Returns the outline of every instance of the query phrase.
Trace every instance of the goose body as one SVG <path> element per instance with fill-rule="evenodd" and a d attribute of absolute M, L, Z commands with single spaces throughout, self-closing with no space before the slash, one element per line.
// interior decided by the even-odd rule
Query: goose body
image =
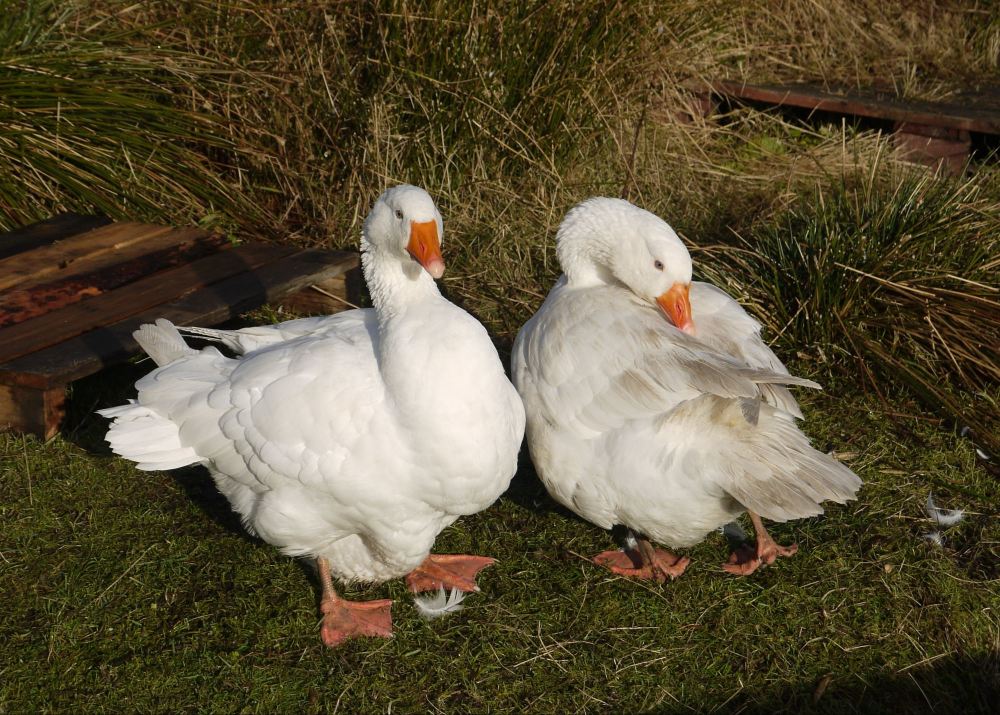
<path fill-rule="evenodd" d="M 607 556 L 631 576 L 648 567 L 650 577 L 680 574 L 686 562 L 668 554 L 657 569 L 652 549 L 637 553 L 639 540 L 654 541 L 673 547 L 689 547 L 749 510 L 752 517 L 783 521 L 820 514 L 823 500 L 843 502 L 854 496 L 861 482 L 849 469 L 811 447 L 795 422 L 802 414 L 787 386 L 819 387 L 813 382 L 792 376 L 760 337 L 760 325 L 724 292 L 707 283 L 691 282 L 691 261 L 686 249 L 666 223 L 629 203 L 615 199 L 593 199 L 571 210 L 558 233 L 559 259 L 565 271 L 538 311 L 520 330 L 512 354 L 513 379 L 526 405 L 528 446 L 538 474 L 554 499 L 592 523 L 607 529 L 622 525 L 628 530 L 632 564 Z M 730 570 L 745 573 L 756 567 L 748 559 L 736 560 Z"/>
<path fill-rule="evenodd" d="M 331 594 L 330 576 L 343 581 L 378 582 L 410 574 L 411 586 L 475 588 L 472 576 L 490 560 L 445 575 L 429 553 L 437 535 L 459 517 L 486 509 L 507 487 L 515 471 L 524 425 L 523 407 L 482 324 L 441 296 L 431 274 L 444 271 L 437 243 L 441 221 L 431 199 L 420 188 L 405 186 L 389 190 L 379 199 L 366 222 L 362 244 L 364 270 L 375 308 L 239 331 L 222 331 L 238 357 L 227 357 L 211 346 L 197 351 L 187 346 L 174 326 L 164 321 L 142 327 L 135 336 L 160 367 L 137 382 L 138 400 L 103 412 L 113 420 L 107 439 L 116 453 L 137 462 L 140 469 L 168 469 L 196 463 L 205 465 L 248 529 L 289 556 L 315 557 Z M 324 623 L 324 638 L 331 646 L 352 635 L 388 635 L 388 605 L 374 632 L 364 624 L 343 628 L 340 622 Z M 435 244 L 425 251 L 415 248 L 409 225 L 431 226 Z"/>

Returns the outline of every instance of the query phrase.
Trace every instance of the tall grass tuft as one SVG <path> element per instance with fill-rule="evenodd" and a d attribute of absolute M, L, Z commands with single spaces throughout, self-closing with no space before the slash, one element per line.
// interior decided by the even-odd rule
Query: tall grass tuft
<path fill-rule="evenodd" d="M 0 228 L 21 224 L 62 209 L 96 210 L 114 217 L 140 217 L 195 221 L 217 212 L 253 216 L 253 206 L 226 177 L 236 149 L 227 136 L 224 117 L 187 105 L 205 84 L 223 82 L 230 71 L 192 53 L 128 45 L 122 36 L 97 40 L 66 37 L 64 30 L 71 11 L 55 1 L 33 0 L 24 3 L 5 0 L 0 3 L 0 163 Z"/>
<path fill-rule="evenodd" d="M 611 94 L 635 96 L 643 87 L 629 91 L 628 81 L 639 84 L 640 56 L 649 22 L 636 2 L 613 7 L 599 1 L 512 4 L 502 12 L 472 3 L 435 3 L 425 12 L 408 11 L 409 2 L 385 2 L 363 27 L 371 36 L 362 43 L 374 49 L 368 62 L 368 93 L 382 98 L 407 146 L 400 158 L 404 166 L 426 164 L 430 147 L 463 163 L 485 148 L 495 163 L 489 168 L 494 175 L 506 176 L 530 170 L 555 175 L 557 165 L 571 152 L 601 139 L 598 111 Z M 609 83 L 619 83 L 609 93 Z"/>
<path fill-rule="evenodd" d="M 936 100 L 954 98 L 958 90 L 995 82 L 1000 68 L 1000 17 L 990 0 L 936 0 L 926 3 L 886 3 L 879 0 L 855 0 L 836 2 L 817 0 L 773 0 L 767 3 L 730 3 L 728 22 L 742 30 L 742 42 L 734 41 L 727 75 L 748 81 L 808 81 L 831 87 L 868 88 L 874 85 L 902 97 Z"/>
<path fill-rule="evenodd" d="M 267 127 L 269 156 L 251 169 L 255 199 L 269 213 L 268 233 L 344 245 L 355 242 L 359 206 L 367 205 L 389 182 L 412 181 L 427 187 L 450 212 L 452 203 L 487 211 L 497 194 L 509 201 L 571 181 L 593 181 L 591 167 L 611 139 L 608 127 L 631 118 L 653 81 L 659 78 L 667 38 L 676 46 L 699 31 L 710 18 L 695 0 L 676 4 L 668 13 L 651 2 L 608 3 L 594 0 L 533 3 L 409 2 L 405 0 L 346 0 L 276 6 L 263 0 L 192 0 L 180 6 L 153 3 L 124 7 L 114 2 L 98 2 L 80 15 L 98 19 L 100 28 L 128 34 L 130 42 L 196 51 L 207 60 L 242 68 L 253 80 L 233 83 L 211 99 L 219 112 L 233 121 L 233 133 L 245 127 Z M 670 31 L 657 32 L 658 22 L 665 17 Z M 479 203 L 482 193 L 492 194 L 489 202 Z"/>
<path fill-rule="evenodd" d="M 761 314 L 774 332 L 799 346 L 819 347 L 835 367 L 857 370 L 880 395 L 887 396 L 886 384 L 904 384 L 925 402 L 974 430 L 980 442 L 997 452 L 1000 415 L 996 391 L 1000 379 L 1000 205 L 974 180 L 948 180 L 930 173 L 882 168 L 879 172 L 832 181 L 803 196 L 780 215 L 752 230 L 740 251 L 723 252 L 735 269 L 752 280 L 746 288 L 772 309 Z"/>

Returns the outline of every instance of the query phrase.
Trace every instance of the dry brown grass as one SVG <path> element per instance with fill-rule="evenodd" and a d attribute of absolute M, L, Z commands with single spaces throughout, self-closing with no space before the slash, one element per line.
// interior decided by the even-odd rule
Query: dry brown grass
<path fill-rule="evenodd" d="M 183 49 L 236 71 L 206 92 L 196 87 L 183 100 L 187 107 L 217 113 L 229 122 L 229 139 L 244 151 L 226 159 L 235 184 L 267 210 L 268 219 L 240 229 L 306 242 L 353 244 L 364 208 L 387 182 L 417 180 L 450 205 L 452 226 L 464 226 L 458 211 L 487 222 L 495 219 L 489 206 L 501 196 L 511 205 L 532 204 L 532 220 L 597 190 L 618 194 L 627 183 L 672 187 L 693 163 L 702 182 L 683 182 L 695 207 L 718 185 L 715 177 L 772 184 L 785 176 L 766 161 L 751 169 L 718 152 L 717 128 L 673 122 L 692 99 L 683 86 L 697 80 L 726 77 L 763 81 L 793 79 L 856 87 L 886 80 L 903 95 L 944 96 L 973 79 L 997 78 L 1000 24 L 987 3 L 941 2 L 914 4 L 861 1 L 746 3 L 682 0 L 672 3 L 630 2 L 611 8 L 602 2 L 485 6 L 444 3 L 331 1 L 285 4 L 194 0 L 179 8 L 171 3 L 80 3 L 66 27 L 80 37 L 120 36 L 125 44 Z M 632 153 L 634 130 L 639 123 L 656 129 L 658 140 L 644 147 L 667 147 L 673 162 Z M 667 182 L 650 181 L 649 174 L 676 172 Z M 737 140 L 753 134 L 747 118 Z"/>
<path fill-rule="evenodd" d="M 866 88 L 876 86 L 890 90 L 903 97 L 943 99 L 966 87 L 998 82 L 1000 69 L 1000 16 L 993 1 L 937 0 L 918 3 L 842 0 L 833 3 L 822 0 L 779 0 L 765 3 L 738 3 L 726 23 L 736 27 L 730 52 L 728 77 L 753 81 L 811 81 L 830 87 Z"/>
<path fill-rule="evenodd" d="M 570 155 L 598 138 L 603 123 L 593 115 L 595 107 L 608 114 L 628 112 L 641 88 L 628 90 L 643 70 L 652 7 L 633 2 L 616 11 L 600 2 L 510 6 L 502 11 L 475 5 L 440 3 L 425 7 L 405 2 L 320 2 L 278 6 L 263 2 L 219 3 L 196 0 L 178 12 L 173 4 L 80 6 L 76 27 L 83 33 L 126 32 L 130 42 L 182 48 L 243 69 L 243 73 L 214 97 L 191 96 L 190 106 L 210 108 L 231 121 L 231 140 L 245 144 L 244 127 L 262 127 L 263 141 L 253 135 L 238 168 L 241 183 L 270 211 L 270 225 L 256 227 L 262 232 L 295 240 L 353 244 L 365 208 L 386 184 L 408 180 L 422 184 L 447 203 L 467 203 L 466 193 L 499 184 L 502 192 L 532 193 L 531 183 L 561 184 Z M 532 30 L 559 26 L 559 33 Z"/>
<path fill-rule="evenodd" d="M 943 96 L 974 78 L 997 75 L 998 22 L 982 3 L 883 4 L 872 1 L 745 3 L 686 0 L 664 4 L 637 0 L 612 6 L 598 0 L 528 4 L 415 3 L 402 0 L 288 3 L 193 0 L 186 3 L 80 3 L 63 10 L 53 34 L 65 42 L 99 42 L 117 53 L 183 57 L 191 80 L 172 99 L 181 110 L 210 118 L 219 133 L 215 145 L 202 147 L 205 165 L 236 199 L 226 206 L 192 199 L 187 207 L 164 201 L 163 219 L 187 222 L 200 211 L 205 224 L 222 226 L 237 235 L 342 247 L 355 246 L 362 218 L 374 197 L 387 185 L 405 180 L 423 185 L 436 197 L 446 218 L 447 290 L 507 341 L 537 306 L 558 273 L 551 244 L 558 222 L 572 204 L 592 194 L 624 195 L 667 218 L 692 244 L 703 273 L 740 296 L 763 319 L 774 310 L 773 295 L 754 289 L 753 265 L 734 259 L 749 238 L 794 212 L 803 195 L 822 195 L 872 176 L 891 182 L 898 168 L 885 137 L 841 127 L 807 127 L 745 108 L 720 117 L 703 117 L 688 86 L 708 78 L 798 79 L 859 86 L 890 78 L 901 95 Z M 984 215 L 996 211 L 1000 191 L 986 174 L 971 181 L 982 188 Z M 918 352 L 926 364 L 955 367 L 945 346 Z M 69 187 L 54 186 L 45 205 L 80 205 Z M 788 343 L 812 338 L 785 322 L 769 326 Z M 900 298 L 891 309 L 911 311 L 920 327 L 924 308 Z M 959 366 L 955 383 L 975 392 L 989 370 L 970 383 Z M 183 74 L 171 66 L 165 76 Z"/>

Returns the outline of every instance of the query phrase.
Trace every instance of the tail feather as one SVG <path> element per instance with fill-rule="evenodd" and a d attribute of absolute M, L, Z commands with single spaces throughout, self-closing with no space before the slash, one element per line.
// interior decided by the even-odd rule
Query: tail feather
<path fill-rule="evenodd" d="M 153 324 L 144 324 L 132 334 L 134 338 L 140 346 L 154 361 L 159 366 L 167 365 L 186 355 L 195 354 L 197 351 L 187 345 L 175 326 L 169 320 L 159 319 Z"/>
<path fill-rule="evenodd" d="M 751 415 L 740 401 L 706 394 L 675 409 L 666 419 L 675 424 L 691 420 L 701 426 L 703 437 L 713 445 L 711 464 L 717 471 L 718 484 L 733 498 L 746 508 L 769 520 L 781 522 L 821 514 L 823 501 L 843 503 L 855 498 L 862 481 L 849 468 L 811 446 L 806 435 L 799 430 L 793 417 L 785 411 L 763 402 L 758 402 L 759 411 Z"/>
<path fill-rule="evenodd" d="M 833 501 L 842 504 L 855 498 L 862 482 L 854 472 L 833 458 L 813 448 L 808 439 L 797 427 L 793 421 L 768 405 L 763 405 L 757 429 L 747 430 L 747 438 L 741 441 L 742 448 L 749 448 L 749 454 L 735 455 L 738 461 L 743 463 L 743 474 L 730 481 L 726 488 L 733 497 L 747 508 L 770 520 L 779 522 L 816 515 L 823 512 L 822 501 Z M 756 469 L 747 469 L 746 464 L 754 464 Z"/>
<path fill-rule="evenodd" d="M 203 461 L 193 449 L 181 443 L 178 425 L 147 407 L 132 402 L 131 404 L 98 411 L 102 416 L 114 418 L 105 438 L 115 453 L 137 463 L 137 468 L 146 471 L 169 470 Z"/>
<path fill-rule="evenodd" d="M 177 432 L 176 426 L 165 420 L 161 422 L 153 422 L 141 430 L 135 429 L 118 429 L 114 436 L 114 444 L 116 448 L 127 449 L 133 451 L 148 449 L 150 444 L 161 444 L 165 442 L 169 443 Z"/>
<path fill-rule="evenodd" d="M 205 461 L 190 445 L 198 444 L 198 439 L 182 439 L 181 426 L 200 403 L 195 396 L 209 392 L 220 376 L 220 360 L 225 361 L 213 347 L 200 351 L 187 346 L 174 324 L 161 318 L 153 324 L 143 324 L 134 334 L 135 339 L 159 367 L 138 381 L 139 401 L 130 400 L 128 404 L 100 410 L 99 414 L 112 420 L 105 438 L 115 453 L 136 463 L 138 469 L 148 471 L 173 469 Z"/>

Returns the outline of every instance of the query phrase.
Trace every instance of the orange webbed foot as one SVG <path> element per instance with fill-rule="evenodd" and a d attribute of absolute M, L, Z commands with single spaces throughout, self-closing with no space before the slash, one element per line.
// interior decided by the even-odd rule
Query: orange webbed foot
<path fill-rule="evenodd" d="M 478 573 L 484 568 L 494 563 L 495 559 L 487 557 L 453 554 L 430 554 L 424 562 L 406 577 L 407 584 L 411 591 L 416 592 L 435 590 L 442 588 L 467 592 L 478 592 L 479 588 L 475 580 Z"/>
<path fill-rule="evenodd" d="M 348 639 L 358 637 L 379 637 L 392 638 L 391 609 L 392 600 L 381 600 L 362 602 L 347 601 L 337 597 L 324 597 L 320 606 L 323 616 L 321 628 L 321 636 L 324 644 L 330 647 L 338 646 Z"/>
<path fill-rule="evenodd" d="M 650 557 L 647 562 L 638 551 L 630 552 L 620 551 L 605 551 L 593 558 L 594 563 L 609 569 L 613 573 L 627 577 L 648 580 L 652 580 L 662 583 L 679 576 L 683 573 L 690 562 L 689 557 L 681 557 L 663 549 L 650 549 Z"/>

